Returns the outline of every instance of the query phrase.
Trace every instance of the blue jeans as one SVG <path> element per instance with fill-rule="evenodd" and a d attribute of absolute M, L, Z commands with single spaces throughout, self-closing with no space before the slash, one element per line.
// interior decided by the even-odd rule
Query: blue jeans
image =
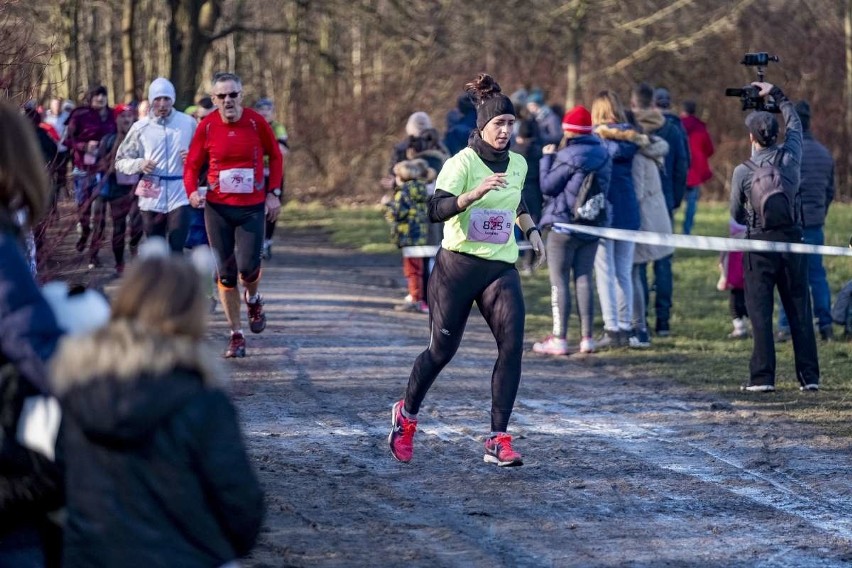
<path fill-rule="evenodd" d="M 821 255 L 809 254 L 807 258 L 807 267 L 808 281 L 812 298 L 813 312 L 818 321 L 818 328 L 822 329 L 833 325 L 830 311 L 831 295 Z M 805 244 L 824 245 L 824 233 L 823 226 L 816 226 L 803 228 L 803 240 Z M 782 304 L 779 311 L 778 326 L 780 330 L 789 330 L 789 323 Z"/>
<path fill-rule="evenodd" d="M 683 223 L 683 234 L 690 235 L 694 224 L 694 219 L 697 208 L 697 204 L 700 197 L 700 186 L 687 187 L 685 197 L 686 205 Z"/>
<path fill-rule="evenodd" d="M 633 283 L 632 272 L 635 243 L 630 241 L 617 241 L 606 239 L 600 239 L 594 265 L 596 282 L 605 329 L 610 330 L 631 330 L 633 322 Z"/>

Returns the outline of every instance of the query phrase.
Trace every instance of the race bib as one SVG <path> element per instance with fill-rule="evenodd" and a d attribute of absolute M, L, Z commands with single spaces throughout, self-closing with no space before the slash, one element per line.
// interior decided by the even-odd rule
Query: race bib
<path fill-rule="evenodd" d="M 467 235 L 467 239 L 471 241 L 498 244 L 504 244 L 508 242 L 513 233 L 514 215 L 511 210 L 487 209 L 472 209 L 469 220 Z"/>
<path fill-rule="evenodd" d="M 148 175 L 144 175 L 139 181 L 136 187 L 135 194 L 140 197 L 147 198 L 159 198 L 162 191 L 162 184 L 159 176 Z"/>
<path fill-rule="evenodd" d="M 221 171 L 219 175 L 219 191 L 225 193 L 250 193 L 254 191 L 254 170 L 251 168 L 235 168 Z"/>

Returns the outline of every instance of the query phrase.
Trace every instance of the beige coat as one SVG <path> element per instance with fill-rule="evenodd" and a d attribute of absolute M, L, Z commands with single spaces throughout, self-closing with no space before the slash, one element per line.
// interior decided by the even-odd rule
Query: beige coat
<path fill-rule="evenodd" d="M 669 144 L 658 136 L 650 135 L 646 144 L 639 143 L 640 150 L 633 159 L 632 172 L 635 191 L 640 205 L 641 230 L 656 233 L 671 234 L 673 230 L 662 190 L 661 177 L 665 157 L 669 150 Z M 674 252 L 674 247 L 642 244 L 637 244 L 634 253 L 634 264 L 641 264 L 655 261 L 670 255 Z M 635 115 L 638 123 L 647 131 L 654 131 L 661 127 L 665 119 L 659 111 L 636 111 Z"/>

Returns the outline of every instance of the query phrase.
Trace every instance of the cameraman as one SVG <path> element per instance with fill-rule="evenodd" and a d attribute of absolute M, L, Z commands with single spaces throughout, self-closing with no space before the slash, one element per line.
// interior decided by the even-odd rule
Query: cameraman
<path fill-rule="evenodd" d="M 816 391 L 819 387 L 819 367 L 807 278 L 807 256 L 802 254 L 766 252 L 745 252 L 744 257 L 745 303 L 752 322 L 754 343 L 750 364 L 750 380 L 742 389 L 751 392 L 770 392 L 775 390 L 775 372 L 776 362 L 772 326 L 774 291 L 776 285 L 789 320 L 795 358 L 796 374 L 802 390 Z M 776 164 L 779 170 L 782 184 L 787 195 L 798 195 L 802 149 L 802 124 L 792 104 L 778 87 L 766 82 L 754 82 L 761 97 L 771 96 L 780 107 L 786 123 L 785 142 L 777 145 L 779 125 L 775 117 L 766 111 L 756 111 L 749 114 L 746 119 L 752 150 L 751 161 L 760 166 L 770 163 Z M 744 162 L 735 168 L 732 179 L 731 216 L 738 222 L 747 226 L 747 238 L 752 239 L 795 243 L 802 242 L 802 230 L 795 212 L 788 226 L 770 229 L 764 228 L 750 201 L 753 172 Z M 780 152 L 780 162 L 775 162 Z"/>

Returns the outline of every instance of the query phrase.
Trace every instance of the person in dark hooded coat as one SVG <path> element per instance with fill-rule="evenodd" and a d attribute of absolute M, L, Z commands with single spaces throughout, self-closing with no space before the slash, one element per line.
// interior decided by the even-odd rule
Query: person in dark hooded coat
<path fill-rule="evenodd" d="M 215 360 L 202 346 L 207 308 L 202 272 L 182 257 L 172 256 L 165 250 L 156 255 L 144 256 L 130 268 L 115 295 L 110 323 L 91 334 L 63 340 L 52 364 L 54 390 L 63 408 L 63 423 L 57 452 L 65 474 L 67 517 L 63 547 L 64 566 L 130 567 L 171 566 L 186 568 L 219 567 L 248 554 L 258 537 L 263 515 L 263 494 L 247 456 L 234 406 L 222 389 Z"/>

